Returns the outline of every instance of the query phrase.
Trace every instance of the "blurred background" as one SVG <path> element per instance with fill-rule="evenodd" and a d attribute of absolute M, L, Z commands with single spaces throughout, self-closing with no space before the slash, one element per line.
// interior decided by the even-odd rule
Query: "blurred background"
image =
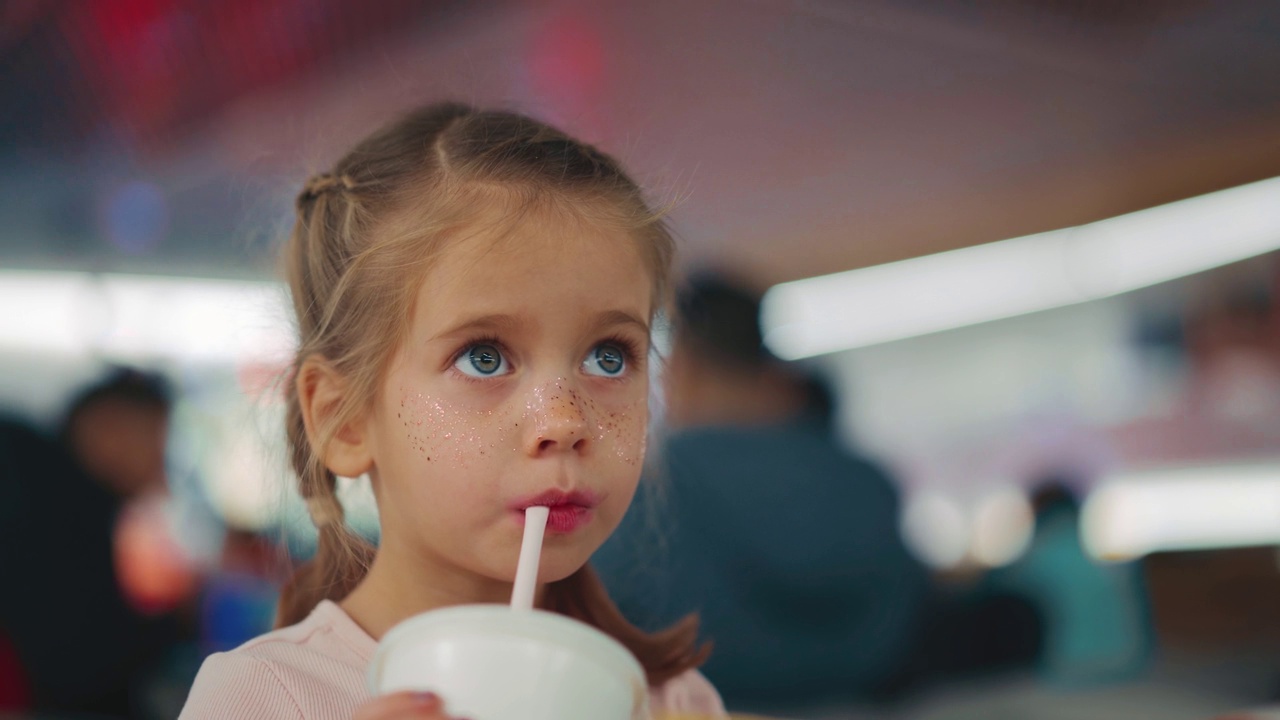
<path fill-rule="evenodd" d="M 278 383 L 292 345 L 287 299 L 274 265 L 297 187 L 372 127 L 413 104 L 446 98 L 515 109 L 548 120 L 620 157 L 660 201 L 673 200 L 683 273 L 718 272 L 760 304 L 760 331 L 771 367 L 824 384 L 826 419 L 842 452 L 868 460 L 889 489 L 874 518 L 856 507 L 831 524 L 890 524 L 927 585 L 892 664 L 909 669 L 868 686 L 835 678 L 801 693 L 763 690 L 739 664 L 715 659 L 705 670 L 734 708 L 791 717 L 962 718 L 1195 718 L 1280 701 L 1280 151 L 1280 4 L 1258 0 L 1037 0 L 1022 3 L 925 0 L 655 0 L 648 2 L 181 0 L 9 0 L 0 5 L 0 411 L 0 708 L 27 717 L 174 717 L 201 659 L 269 629 L 279 580 L 312 539 L 284 465 Z M 376 533 L 376 513 L 356 481 L 345 496 L 361 529 Z M 797 535 L 795 557 L 827 554 L 857 570 L 861 555 L 808 549 Z M 768 566 L 746 563 L 738 572 L 769 586 Z M 786 652 L 754 668 L 782 678 Z M 820 471 L 832 488 L 863 481 Z M 795 506 L 824 505 L 821 485 Z M 878 581 L 841 574 L 864 591 Z"/>

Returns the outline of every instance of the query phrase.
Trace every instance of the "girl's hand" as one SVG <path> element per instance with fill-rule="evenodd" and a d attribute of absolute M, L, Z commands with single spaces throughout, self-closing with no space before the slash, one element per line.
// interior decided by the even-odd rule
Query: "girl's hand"
<path fill-rule="evenodd" d="M 454 720 L 445 713 L 443 701 L 433 693 L 427 693 L 404 691 L 374 698 L 357 708 L 353 720 Z"/>

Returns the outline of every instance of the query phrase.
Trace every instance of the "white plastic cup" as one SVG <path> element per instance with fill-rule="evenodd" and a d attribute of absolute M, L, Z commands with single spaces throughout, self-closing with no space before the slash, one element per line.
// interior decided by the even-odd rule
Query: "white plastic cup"
<path fill-rule="evenodd" d="M 517 611 L 503 605 L 466 605 L 426 612 L 403 621 L 384 636 L 371 662 L 367 678 L 370 692 L 377 695 L 405 690 L 435 692 L 443 698 L 448 714 L 483 720 L 637 720 L 648 717 L 648 693 L 644 671 L 627 648 L 599 630 L 562 615 L 538 610 Z"/>

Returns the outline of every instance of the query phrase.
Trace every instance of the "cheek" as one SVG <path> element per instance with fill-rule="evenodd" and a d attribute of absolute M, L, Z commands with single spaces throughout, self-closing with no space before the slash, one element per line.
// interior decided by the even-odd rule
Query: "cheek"
<path fill-rule="evenodd" d="M 429 395 L 402 391 L 396 419 L 410 450 L 421 462 L 441 465 L 442 469 L 461 470 L 489 461 L 504 453 L 510 453 L 514 447 L 514 432 L 517 427 L 508 410 L 470 407 L 464 404 L 451 403 Z"/>
<path fill-rule="evenodd" d="M 644 459 L 647 437 L 647 407 L 642 403 L 632 408 L 620 410 L 605 410 L 597 416 L 595 429 L 596 439 L 603 453 L 607 453 L 610 457 L 631 468 L 639 469 Z"/>

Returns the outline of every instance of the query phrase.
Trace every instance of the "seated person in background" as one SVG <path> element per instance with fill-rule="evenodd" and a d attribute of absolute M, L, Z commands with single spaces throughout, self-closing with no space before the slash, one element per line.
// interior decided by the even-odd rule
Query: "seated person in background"
<path fill-rule="evenodd" d="M 79 392 L 71 401 L 62 426 L 63 441 L 86 476 L 105 491 L 115 509 L 113 538 L 114 558 L 118 579 L 131 605 L 143 614 L 156 617 L 193 603 L 198 581 L 193 565 L 179 542 L 179 528 L 170 511 L 166 469 L 166 461 L 172 400 L 170 384 L 163 376 L 127 367 L 111 369 L 97 382 Z"/>
<path fill-rule="evenodd" d="M 1043 645 L 1037 659 L 1042 678 L 1058 686 L 1079 687 L 1132 679 L 1145 668 L 1153 643 L 1147 617 L 1145 593 L 1136 563 L 1102 563 L 1089 556 L 1082 543 L 1080 531 L 1080 503 L 1067 478 L 1051 475 L 1038 482 L 1031 498 L 1036 520 L 1034 534 L 1026 553 L 1011 565 L 991 572 L 990 586 L 1014 593 L 1031 601 L 1043 623 Z"/>
<path fill-rule="evenodd" d="M 908 552 L 899 535 L 899 499 L 893 483 L 881 467 L 846 450 L 835 437 L 831 421 L 834 403 L 824 384 L 781 363 L 764 348 L 758 322 L 758 299 L 721 278 L 697 278 L 680 297 L 674 344 L 666 372 L 667 420 L 671 431 L 648 474 L 648 485 L 657 490 L 656 513 L 646 513 L 644 497 L 593 560 L 625 612 L 658 628 L 690 611 L 700 611 L 705 633 L 717 649 L 704 669 L 732 708 L 781 711 L 819 702 L 865 702 L 894 680 L 913 648 L 928 587 L 927 573 Z"/>
<path fill-rule="evenodd" d="M 77 461 L 93 480 L 122 502 L 165 490 L 165 462 L 171 399 L 168 383 L 160 376 L 129 368 L 118 368 L 111 371 L 99 381 L 81 390 L 70 402 L 62 426 L 62 439 Z"/>
<path fill-rule="evenodd" d="M 37 717 L 69 717 L 84 713 L 96 718 L 145 717 L 145 678 L 170 640 L 172 627 L 165 619 L 147 617 L 128 605 L 113 562 L 112 538 L 119 504 L 113 495 L 87 477 L 63 447 L 22 420 L 0 420 L 0 574 L 6 592 L 0 593 L 0 635 L 11 648 L 11 659 L 19 666 L 14 674 L 24 685 L 17 694 L 23 704 Z"/>

